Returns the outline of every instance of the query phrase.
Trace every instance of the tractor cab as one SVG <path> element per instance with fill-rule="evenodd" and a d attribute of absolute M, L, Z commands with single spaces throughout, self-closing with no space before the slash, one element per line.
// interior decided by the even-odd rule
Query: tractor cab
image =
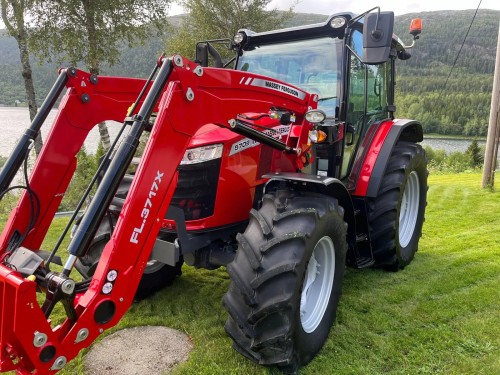
<path fill-rule="evenodd" d="M 358 16 L 348 13 L 333 14 L 323 23 L 259 33 L 246 29 L 239 30 L 230 46 L 237 54 L 227 65 L 234 63 L 234 69 L 254 73 L 284 81 L 316 96 L 317 107 L 326 117 L 317 128 L 327 135 L 314 149 L 315 161 L 310 172 L 323 176 L 335 177 L 347 181 L 353 169 L 361 142 L 371 126 L 387 118 L 394 118 L 395 106 L 394 102 L 395 62 L 397 58 L 405 60 L 411 56 L 402 41 L 393 34 L 394 12 L 382 12 L 376 7 Z M 206 65 L 209 53 L 219 67 L 223 66 L 220 56 L 208 41 L 197 45 L 197 60 Z M 421 27 L 418 23 L 412 25 L 410 32 L 417 40 Z M 265 85 L 267 81 L 247 82 L 253 85 Z"/>

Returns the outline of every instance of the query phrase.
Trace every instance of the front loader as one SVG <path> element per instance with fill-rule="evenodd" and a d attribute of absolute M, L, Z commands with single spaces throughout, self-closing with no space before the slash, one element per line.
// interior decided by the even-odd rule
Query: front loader
<path fill-rule="evenodd" d="M 394 15 L 376 8 L 357 16 L 347 13 L 332 15 L 325 23 L 263 33 L 241 30 L 231 45 L 236 57 L 225 65 L 210 41 L 197 45 L 197 63 L 177 55 L 159 58 L 148 80 L 97 76 L 72 68 L 63 69 L 31 126 L 26 131 L 0 173 L 0 198 L 14 189 L 24 190 L 4 226 L 0 241 L 0 371 L 45 374 L 56 373 L 103 332 L 117 324 L 136 297 L 144 297 L 171 283 L 180 273 L 183 262 L 191 266 L 210 269 L 226 266 L 232 283 L 222 301 L 229 315 L 225 328 L 238 352 L 254 362 L 294 372 L 314 358 L 322 347 L 334 321 L 341 293 L 345 265 L 360 268 L 375 266 L 399 271 L 411 262 L 418 247 L 426 206 L 427 175 L 425 154 L 418 142 L 422 140 L 422 126 L 416 121 L 395 119 L 394 90 L 395 62 L 411 57 L 405 45 L 392 34 Z M 124 121 L 113 147 L 104 156 L 88 189 L 53 250 L 40 248 L 76 168 L 76 155 L 92 127 L 106 120 Z M 30 176 L 27 172 L 27 156 L 46 116 L 65 88 L 56 119 Z M 63 306 L 67 319 L 55 326 L 50 317 L 57 304 Z M 11 186 L 19 169 L 24 169 L 25 183 Z M 141 136 L 148 139 L 141 156 L 137 151 Z M 59 249 L 66 236 L 72 237 L 66 250 Z M 207 67 L 211 55 L 219 68 Z M 420 31 L 412 28 L 415 39 Z"/>

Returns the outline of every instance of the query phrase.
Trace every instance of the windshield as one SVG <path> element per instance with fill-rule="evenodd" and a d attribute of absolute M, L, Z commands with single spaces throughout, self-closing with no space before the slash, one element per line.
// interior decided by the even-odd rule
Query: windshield
<path fill-rule="evenodd" d="M 253 46 L 251 50 L 244 51 L 238 60 L 237 69 L 267 76 L 292 84 L 310 93 L 319 94 L 318 108 L 323 110 L 329 115 L 334 115 L 338 95 L 337 90 L 339 86 L 337 82 L 340 76 L 341 64 L 340 58 L 342 45 L 342 41 L 336 38 L 324 37 L 315 39 L 259 46 Z"/>

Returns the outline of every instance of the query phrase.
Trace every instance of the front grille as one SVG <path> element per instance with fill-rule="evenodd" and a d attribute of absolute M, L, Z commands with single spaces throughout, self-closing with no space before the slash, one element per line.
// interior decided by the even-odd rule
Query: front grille
<path fill-rule="evenodd" d="M 184 210 L 185 220 L 198 220 L 213 215 L 218 183 L 220 169 L 221 159 L 217 159 L 201 163 L 188 165 L 181 165 L 178 167 L 179 175 L 178 183 L 173 197 L 170 205 Z"/>

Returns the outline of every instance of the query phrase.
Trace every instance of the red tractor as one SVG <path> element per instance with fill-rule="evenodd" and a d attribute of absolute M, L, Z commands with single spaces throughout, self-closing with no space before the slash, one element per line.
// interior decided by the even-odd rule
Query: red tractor
<path fill-rule="evenodd" d="M 402 42 L 393 33 L 394 14 L 375 8 L 360 15 L 334 14 L 325 23 L 261 33 L 241 30 L 231 45 L 237 56 L 224 66 L 211 42 L 199 43 L 196 63 L 176 55 L 170 58 L 161 57 L 148 80 L 97 76 L 71 68 L 63 69 L 34 121 L 19 142 L 0 174 L 0 198 L 13 188 L 25 189 L 0 235 L 1 262 L 0 267 L 0 371 L 45 374 L 57 372 L 104 331 L 117 324 L 135 298 L 155 292 L 180 275 L 182 263 L 208 269 L 226 265 L 232 283 L 222 301 L 229 314 L 225 328 L 238 352 L 255 362 L 293 372 L 310 361 L 322 347 L 334 321 L 342 287 L 345 265 L 360 268 L 374 266 L 397 270 L 409 265 L 417 250 L 426 207 L 427 175 L 425 152 L 418 143 L 423 139 L 422 126 L 418 121 L 394 119 L 394 81 L 396 60 L 411 57 Z M 76 168 L 76 155 L 92 127 L 105 120 L 124 120 L 122 128 L 111 150 L 104 156 L 95 175 L 57 245 L 50 252 L 39 249 Z M 57 117 L 29 178 L 26 163 L 31 145 L 50 109 L 66 87 Z M 50 316 L 56 303 L 61 303 L 67 316 L 63 323 L 53 327 Z M 71 230 L 71 239 L 63 265 L 56 253 Z M 24 163 L 25 185 L 9 187 Z M 136 154 L 140 137 L 147 135 L 147 143 L 139 160 Z M 91 200 L 83 215 L 76 217 L 87 200 Z M 218 67 L 207 67 L 209 55 Z M 410 29 L 416 40 L 421 29 Z M 134 173 L 128 168 L 137 163 Z"/>

